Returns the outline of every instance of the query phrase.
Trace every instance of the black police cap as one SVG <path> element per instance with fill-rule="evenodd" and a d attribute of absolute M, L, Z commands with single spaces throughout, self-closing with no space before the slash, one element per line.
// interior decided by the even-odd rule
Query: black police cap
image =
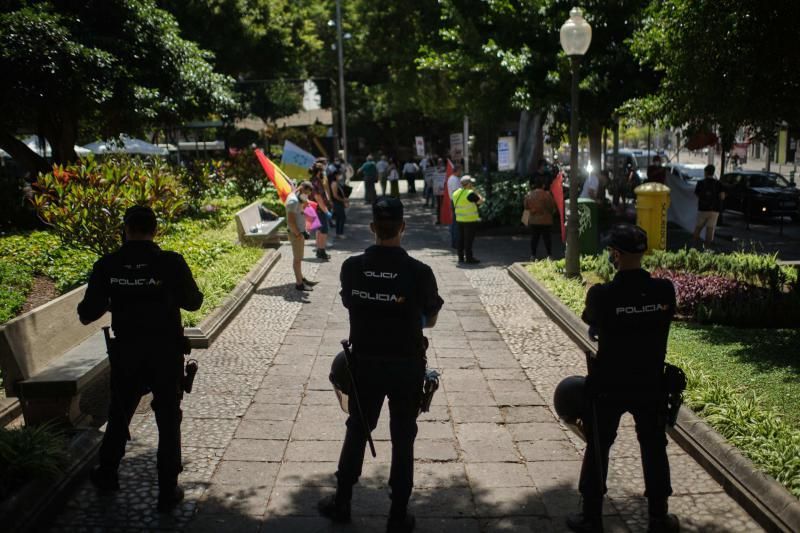
<path fill-rule="evenodd" d="M 151 221 L 155 222 L 157 218 L 152 208 L 146 206 L 136 205 L 128 208 L 125 212 L 123 219 L 124 223 L 127 224 L 134 220 L 143 221 Z"/>
<path fill-rule="evenodd" d="M 623 223 L 613 225 L 603 241 L 604 246 L 616 249 L 624 253 L 637 254 L 644 253 L 647 249 L 647 234 L 642 228 L 632 224 Z"/>
<path fill-rule="evenodd" d="M 373 205 L 373 221 L 403 221 L 404 209 L 402 202 L 399 199 L 391 197 L 384 197 L 377 200 Z"/>

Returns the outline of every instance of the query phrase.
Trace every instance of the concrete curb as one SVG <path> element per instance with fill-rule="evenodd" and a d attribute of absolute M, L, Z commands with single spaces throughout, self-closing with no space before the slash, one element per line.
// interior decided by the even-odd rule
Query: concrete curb
<path fill-rule="evenodd" d="M 244 306 L 263 279 L 279 260 L 282 255 L 276 250 L 268 250 L 264 255 L 223 301 L 221 305 L 203 320 L 198 327 L 190 328 L 185 328 L 184 333 L 189 339 L 192 348 L 208 348 L 240 310 Z"/>
<path fill-rule="evenodd" d="M 0 398 L 0 428 L 4 427 L 14 420 L 22 414 L 22 409 L 19 401 L 15 398 Z"/>
<path fill-rule="evenodd" d="M 691 410 L 682 406 L 676 426 L 668 431 L 671 437 L 721 485 L 725 491 L 755 519 L 765 530 L 780 532 L 800 532 L 800 502 L 775 480 L 756 469 L 755 465 Z M 587 327 L 571 310 L 528 274 L 522 263 L 515 263 L 508 268 L 509 275 L 517 281 L 582 351 L 596 351 L 596 344 L 588 338 Z"/>
<path fill-rule="evenodd" d="M 63 505 L 65 498 L 71 493 L 71 489 L 84 475 L 91 465 L 100 446 L 103 434 L 97 430 L 82 430 L 72 439 L 68 448 L 68 466 L 57 478 L 33 480 L 0 505 L 0 521 L 5 531 L 40 531 L 55 514 L 55 511 Z"/>

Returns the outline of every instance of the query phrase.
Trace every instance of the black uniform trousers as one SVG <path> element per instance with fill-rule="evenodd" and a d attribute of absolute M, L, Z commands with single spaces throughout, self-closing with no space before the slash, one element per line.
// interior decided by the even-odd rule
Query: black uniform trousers
<path fill-rule="evenodd" d="M 648 498 L 650 515 L 663 515 L 666 511 L 666 503 L 668 496 L 672 494 L 669 466 L 666 448 L 667 442 L 665 431 L 666 415 L 663 395 L 646 392 L 637 392 L 624 395 L 620 393 L 597 395 L 595 402 L 596 424 L 602 464 L 602 481 L 599 480 L 600 471 L 597 464 L 598 454 L 595 441 L 592 406 L 588 405 L 583 419 L 588 422 L 585 426 L 587 443 L 580 475 L 579 488 L 584 500 L 584 514 L 588 516 L 601 516 L 602 497 L 606 492 L 606 481 L 609 459 L 609 451 L 616 437 L 621 417 L 625 412 L 630 412 L 634 418 L 636 431 L 640 447 L 646 493 Z"/>
<path fill-rule="evenodd" d="M 390 432 L 392 445 L 391 466 L 389 482 L 393 507 L 404 509 L 412 493 L 414 462 L 414 443 L 417 433 L 417 419 L 421 398 L 425 367 L 424 358 L 381 358 L 359 357 L 356 361 L 355 375 L 361 405 L 367 423 L 372 431 L 377 425 L 384 399 L 389 398 Z M 346 423 L 347 430 L 336 474 L 338 483 L 337 496 L 349 500 L 352 494 L 352 487 L 358 480 L 361 474 L 367 440 L 358 412 L 354 395 L 349 395 L 349 416 Z"/>
<path fill-rule="evenodd" d="M 460 260 L 466 259 L 468 260 L 474 258 L 473 251 L 473 245 L 475 238 L 478 225 L 478 222 L 457 222 L 458 231 L 457 242 L 457 253 Z"/>
<path fill-rule="evenodd" d="M 110 357 L 111 381 L 111 398 L 107 426 L 99 452 L 100 469 L 109 474 L 115 474 L 124 455 L 129 433 L 129 424 L 142 396 L 149 391 L 153 394 L 152 408 L 155 414 L 158 432 L 157 464 L 159 487 L 168 490 L 176 485 L 178 474 L 182 471 L 180 426 L 182 419 L 180 404 L 182 397 L 181 379 L 183 375 L 183 358 L 182 351 L 177 343 L 139 344 L 123 343 L 118 340 L 115 350 Z"/>

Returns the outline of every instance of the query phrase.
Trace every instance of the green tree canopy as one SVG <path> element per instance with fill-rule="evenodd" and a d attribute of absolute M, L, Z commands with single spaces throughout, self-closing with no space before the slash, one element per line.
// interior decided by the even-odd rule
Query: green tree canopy
<path fill-rule="evenodd" d="M 634 36 L 634 50 L 637 57 L 663 74 L 664 78 L 653 100 L 670 123 L 676 126 L 687 126 L 691 130 L 706 130 L 719 126 L 724 146 L 729 146 L 737 129 L 743 126 L 751 127 L 755 133 L 770 138 L 780 122 L 800 124 L 800 57 L 791 49 L 789 36 L 795 35 L 795 23 L 800 15 L 800 4 L 794 0 L 778 0 L 766 3 L 756 0 L 664 0 L 651 2 L 644 25 Z"/>
<path fill-rule="evenodd" d="M 66 162 L 75 159 L 74 147 L 80 127 L 88 126 L 108 137 L 124 132 L 134 133 L 151 124 L 162 124 L 234 109 L 236 103 L 231 91 L 232 80 L 214 71 L 209 61 L 213 56 L 181 37 L 176 21 L 169 13 L 157 8 L 153 0 L 91 0 L 83 1 L 5 1 L 0 6 L 0 70 L 8 81 L 0 86 L 0 146 L 32 170 L 47 168 L 45 162 L 11 135 L 19 128 L 36 130 L 50 142 L 56 162 Z"/>

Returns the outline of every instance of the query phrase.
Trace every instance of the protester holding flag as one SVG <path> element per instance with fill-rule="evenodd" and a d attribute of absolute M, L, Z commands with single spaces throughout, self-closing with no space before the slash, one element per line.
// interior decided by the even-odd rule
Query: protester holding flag
<path fill-rule="evenodd" d="M 305 240 L 307 235 L 306 228 L 306 217 L 304 209 L 308 201 L 307 196 L 313 192 L 312 183 L 303 180 L 295 192 L 290 193 L 287 197 L 285 203 L 288 237 L 292 251 L 292 266 L 295 277 L 295 288 L 299 291 L 312 291 L 311 287 L 317 283 L 306 279 L 302 273 L 302 262 L 304 254 Z"/>
<path fill-rule="evenodd" d="M 550 187 L 550 191 L 556 204 L 559 213 L 561 234 L 562 243 L 566 241 L 565 215 L 564 208 L 565 202 L 564 202 L 563 179 L 563 172 L 559 171 L 557 174 Z"/>

